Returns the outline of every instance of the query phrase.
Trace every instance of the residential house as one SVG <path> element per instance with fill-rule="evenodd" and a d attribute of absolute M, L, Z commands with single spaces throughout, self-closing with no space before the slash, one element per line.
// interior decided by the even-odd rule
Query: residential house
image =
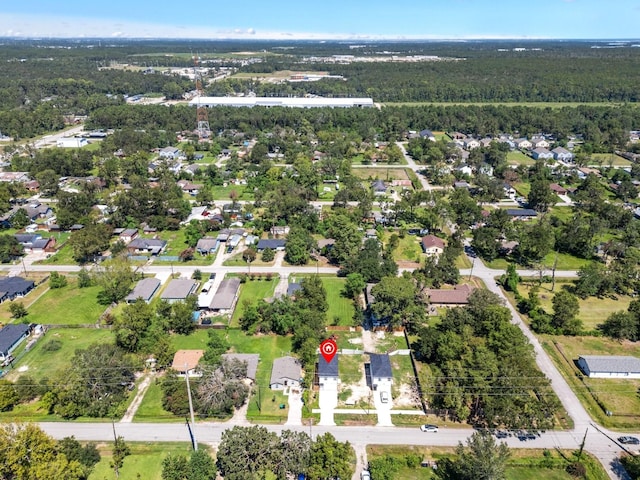
<path fill-rule="evenodd" d="M 552 150 L 551 151 L 553 155 L 553 158 L 559 161 L 569 163 L 573 161 L 573 157 L 574 157 L 573 153 L 566 149 L 562 147 L 557 147 Z"/>
<path fill-rule="evenodd" d="M 180 150 L 176 147 L 168 146 L 164 148 L 163 148 L 159 151 L 159 155 L 161 158 L 170 159 L 177 159 L 180 155 Z"/>
<path fill-rule="evenodd" d="M 547 148 L 538 147 L 531 152 L 532 158 L 537 159 L 535 160 L 542 159 L 549 159 L 553 158 L 553 153 L 546 149 Z"/>
<path fill-rule="evenodd" d="M 286 357 L 275 358 L 273 363 L 270 382 L 270 388 L 273 390 L 285 390 L 289 388 L 298 389 L 301 385 L 302 371 L 300 363 L 296 358 L 289 356 L 284 356 Z"/>
<path fill-rule="evenodd" d="M 23 207 L 25 211 L 27 216 L 31 221 L 35 221 L 40 218 L 51 218 L 53 215 L 53 211 L 49 205 L 38 203 L 33 203 Z"/>
<path fill-rule="evenodd" d="M 208 309 L 214 312 L 223 314 L 232 312 L 238 299 L 240 286 L 240 277 L 232 277 L 230 278 L 226 278 L 222 280 L 214 296 L 213 297 Z"/>
<path fill-rule="evenodd" d="M 455 183 L 454 181 L 453 187 L 456 189 L 462 188 L 466 189 L 470 189 L 471 185 L 468 182 L 464 181 L 456 181 Z"/>
<path fill-rule="evenodd" d="M 432 306 L 456 306 L 468 304 L 468 300 L 470 295 L 474 289 L 472 286 L 465 284 L 456 286 L 454 289 L 426 289 L 426 293 L 429 297 L 429 301 Z"/>
<path fill-rule="evenodd" d="M 188 194 L 192 196 L 196 196 L 203 187 L 203 184 L 197 184 L 190 182 L 186 180 L 178 180 L 177 184 L 183 192 Z"/>
<path fill-rule="evenodd" d="M 329 363 L 328 363 L 322 355 L 319 356 L 317 373 L 318 371 L 318 381 L 320 388 L 337 388 L 337 384 L 340 383 L 338 369 L 339 359 L 339 355 L 336 353 Z"/>
<path fill-rule="evenodd" d="M 128 244 L 134 239 L 138 237 L 138 229 L 134 228 L 128 228 L 123 230 L 119 233 L 118 238 L 118 239 L 126 244 Z"/>
<path fill-rule="evenodd" d="M 504 183 L 503 186 L 504 193 L 505 197 L 513 199 L 517 196 L 517 191 L 508 183 Z"/>
<path fill-rule="evenodd" d="M 424 253 L 425 253 L 429 256 L 438 256 L 444 252 L 445 244 L 443 240 L 433 235 L 425 235 L 421 240 L 421 245 Z"/>
<path fill-rule="evenodd" d="M 617 378 L 640 379 L 640 359 L 632 356 L 617 356 L 595 355 L 581 355 L 578 360 L 578 365 L 585 374 L 591 378 Z"/>
<path fill-rule="evenodd" d="M 12 351 L 19 346 L 22 341 L 30 335 L 30 327 L 26 324 L 8 324 L 0 330 L 0 360 L 4 361 L 8 359 Z"/>
<path fill-rule="evenodd" d="M 275 251 L 284 251 L 286 244 L 286 239 L 260 239 L 257 244 L 256 248 L 258 252 L 262 252 L 264 249 L 269 248 Z"/>
<path fill-rule="evenodd" d="M 217 250 L 219 246 L 219 242 L 217 238 L 209 237 L 206 237 L 199 239 L 197 243 L 195 248 L 200 254 L 205 255 L 214 254 Z"/>
<path fill-rule="evenodd" d="M 200 360 L 204 355 L 204 350 L 179 350 L 175 353 L 171 368 L 177 372 L 179 376 L 184 377 L 188 375 L 190 377 L 199 377 L 203 375 L 197 368 Z"/>
<path fill-rule="evenodd" d="M 539 148 L 547 149 L 550 147 L 550 143 L 545 138 L 541 137 L 536 137 L 531 139 L 532 148 L 536 149 Z"/>
<path fill-rule="evenodd" d="M 24 296 L 35 287 L 35 283 L 31 280 L 24 279 L 18 276 L 0 277 L 0 302 L 7 300 L 12 300 L 18 297 L 22 297 Z"/>
<path fill-rule="evenodd" d="M 124 300 L 128 303 L 133 303 L 140 299 L 148 303 L 150 302 L 159 289 L 162 282 L 158 278 L 147 277 L 138 281 L 133 290 Z"/>
<path fill-rule="evenodd" d="M 429 130 L 425 129 L 425 130 L 420 131 L 418 135 L 422 138 L 427 138 L 432 141 L 435 142 L 436 140 L 436 138 L 434 134 Z"/>
<path fill-rule="evenodd" d="M 88 139 L 81 137 L 64 137 L 57 140 L 56 145 L 59 148 L 81 148 L 89 144 Z"/>
<path fill-rule="evenodd" d="M 372 187 L 374 195 L 379 196 L 385 195 L 386 193 L 387 188 L 384 181 L 383 181 L 379 179 L 373 182 Z"/>
<path fill-rule="evenodd" d="M 481 147 L 488 148 L 494 140 L 493 139 L 488 137 L 485 137 L 479 140 L 479 142 Z"/>
<path fill-rule="evenodd" d="M 537 212 L 532 209 L 506 209 L 507 215 L 513 219 L 526 220 L 537 217 Z"/>
<path fill-rule="evenodd" d="M 567 195 L 568 191 L 567 189 L 561 186 L 556 183 L 553 183 L 549 185 L 550 190 L 558 195 Z"/>
<path fill-rule="evenodd" d="M 55 250 L 55 238 L 51 237 L 46 238 L 42 238 L 41 235 L 35 234 L 15 234 L 14 238 L 22 245 L 25 252 L 43 252 L 48 251 L 50 252 Z"/>
<path fill-rule="evenodd" d="M 179 301 L 183 301 L 190 295 L 194 294 L 198 286 L 198 283 L 191 279 L 179 278 L 170 280 L 170 281 L 160 296 L 161 299 L 166 300 L 170 303 L 174 303 Z"/>
<path fill-rule="evenodd" d="M 167 244 L 166 240 L 156 239 L 152 239 L 137 237 L 130 242 L 127 246 L 127 250 L 128 250 L 130 254 L 142 254 L 147 253 L 153 255 L 157 255 L 162 252 L 165 248 Z"/>
<path fill-rule="evenodd" d="M 522 138 L 514 140 L 514 144 L 517 149 L 524 150 L 528 150 L 532 149 L 532 144 L 528 139 L 524 138 Z"/>
<path fill-rule="evenodd" d="M 388 354 L 370 354 L 370 372 L 371 386 L 373 390 L 383 390 L 390 391 L 393 383 L 393 374 L 390 359 Z"/>
<path fill-rule="evenodd" d="M 462 140 L 463 149 L 467 150 L 471 150 L 477 148 L 481 146 L 480 142 L 476 139 L 471 137 L 468 137 Z"/>
<path fill-rule="evenodd" d="M 259 354 L 232 353 L 228 353 L 226 354 L 222 354 L 221 358 L 225 360 L 235 360 L 246 363 L 247 367 L 246 379 L 255 382 L 256 376 L 259 360 Z"/>

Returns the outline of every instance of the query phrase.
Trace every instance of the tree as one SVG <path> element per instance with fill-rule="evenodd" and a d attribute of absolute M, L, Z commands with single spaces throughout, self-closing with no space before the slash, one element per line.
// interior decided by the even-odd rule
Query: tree
<path fill-rule="evenodd" d="M 58 450 L 56 442 L 36 425 L 31 423 L 22 425 L 7 423 L 0 425 L 0 478 L 7 479 L 56 480 L 86 480 L 86 472 L 82 465 L 76 460 L 69 460 L 63 452 Z"/>
<path fill-rule="evenodd" d="M 119 478 L 119 472 L 120 468 L 122 468 L 125 458 L 130 455 L 130 450 L 123 437 L 119 435 L 114 441 L 112 457 L 111 466 L 115 472 L 116 478 Z"/>
<path fill-rule="evenodd" d="M 498 241 L 499 234 L 498 230 L 490 227 L 481 227 L 474 230 L 473 235 L 472 246 L 479 256 L 484 260 L 491 261 L 498 257 L 499 249 L 500 245 Z"/>
<path fill-rule="evenodd" d="M 117 258 L 104 263 L 98 268 L 94 269 L 93 277 L 96 284 L 102 287 L 102 291 L 98 295 L 99 301 L 103 304 L 117 303 L 125 298 L 130 292 L 135 276 L 127 259 L 123 258 Z"/>
<path fill-rule="evenodd" d="M 540 212 L 546 212 L 553 203 L 555 199 L 555 195 L 550 188 L 550 182 L 543 173 L 538 173 L 531 181 L 531 185 L 529 194 L 527 198 L 528 206 Z"/>
<path fill-rule="evenodd" d="M 353 450 L 349 442 L 342 443 L 337 441 L 330 432 L 318 436 L 311 446 L 310 460 L 307 478 L 311 480 L 320 480 L 338 478 L 350 478 L 353 474 L 353 466 L 352 462 L 353 454 Z"/>
<path fill-rule="evenodd" d="M 4 412 L 12 410 L 18 403 L 20 399 L 15 387 L 13 383 L 5 379 L 0 379 L 0 411 Z"/>
<path fill-rule="evenodd" d="M 242 256 L 243 260 L 248 263 L 252 263 L 256 259 L 257 255 L 257 253 L 256 249 L 252 247 L 248 247 L 243 251 Z"/>
<path fill-rule="evenodd" d="M 223 432 L 217 455 L 217 466 L 224 478 L 231 480 L 240 480 L 255 477 L 258 472 L 273 471 L 275 466 L 274 453 L 278 451 L 279 442 L 277 434 L 268 431 L 265 427 L 260 426 L 244 427 L 236 426 Z M 327 478 L 327 474 L 321 478 Z"/>
<path fill-rule="evenodd" d="M 139 298 L 133 303 L 127 304 L 123 309 L 121 314 L 117 316 L 114 325 L 114 329 L 117 345 L 127 351 L 134 353 L 139 351 L 145 336 L 154 316 L 153 308 L 147 303 L 143 299 Z"/>
<path fill-rule="evenodd" d="M 216 365 L 220 363 L 221 355 L 228 351 L 230 345 L 226 338 L 216 330 L 208 330 L 208 338 L 207 347 L 201 361 L 201 363 L 209 365 Z"/>
<path fill-rule="evenodd" d="M 171 305 L 171 314 L 168 320 L 168 326 L 173 332 L 184 335 L 190 334 L 195 328 L 195 324 L 193 320 L 193 313 L 196 308 L 195 304 L 196 300 L 194 296 L 183 301 L 176 302 Z"/>
<path fill-rule="evenodd" d="M 285 260 L 292 265 L 304 265 L 309 261 L 311 249 L 316 245 L 316 243 L 312 236 L 304 229 L 297 227 L 292 227 L 289 233 L 285 247 Z"/>
<path fill-rule="evenodd" d="M 0 262 L 7 263 L 18 257 L 23 255 L 23 247 L 13 235 L 5 235 L 0 235 Z"/>
<path fill-rule="evenodd" d="M 11 226 L 15 228 L 20 229 L 25 227 L 31 223 L 31 221 L 26 212 L 25 208 L 19 208 L 15 214 L 11 218 Z"/>
<path fill-rule="evenodd" d="M 162 480 L 189 480 L 188 459 L 183 455 L 174 455 L 170 454 L 162 460 L 162 475 L 161 473 Z"/>
<path fill-rule="evenodd" d="M 86 268 L 83 267 L 78 273 L 78 288 L 86 288 L 90 286 L 91 286 L 92 282 L 91 276 Z"/>
<path fill-rule="evenodd" d="M 366 286 L 364 279 L 360 273 L 351 273 L 347 275 L 345 284 L 342 293 L 347 297 L 352 299 L 356 299 L 364 290 Z"/>
<path fill-rule="evenodd" d="M 410 276 L 395 277 L 389 276 L 383 278 L 380 282 L 372 288 L 372 295 L 376 298 L 376 302 L 371 305 L 371 309 L 377 318 L 388 321 L 391 325 L 396 326 L 406 324 L 420 319 L 420 314 L 417 319 L 412 318 L 419 312 L 419 306 L 424 310 L 424 304 L 420 298 L 416 283 Z"/>
<path fill-rule="evenodd" d="M 28 313 L 27 309 L 26 308 L 22 302 L 16 302 L 14 301 L 10 303 L 9 308 L 13 318 L 17 318 L 16 319 L 25 317 Z"/>
<path fill-rule="evenodd" d="M 64 288 L 67 284 L 67 280 L 66 276 L 59 273 L 55 271 L 50 273 L 49 282 L 49 287 L 52 289 Z"/>
<path fill-rule="evenodd" d="M 611 338 L 618 339 L 627 339 L 633 341 L 638 341 L 640 338 L 640 321 L 632 312 L 619 311 L 613 313 L 607 318 L 603 324 L 598 325 L 598 329 L 605 335 Z"/>
<path fill-rule="evenodd" d="M 198 399 L 198 410 L 207 415 L 218 415 L 231 414 L 237 408 L 241 407 L 244 403 L 249 393 L 249 388 L 244 382 L 247 371 L 247 363 L 234 359 L 224 359 L 213 372 L 203 377 L 198 386 L 196 391 Z"/>
<path fill-rule="evenodd" d="M 69 462 L 76 461 L 81 464 L 84 468 L 85 473 L 84 478 L 87 478 L 96 464 L 100 461 L 100 454 L 94 443 L 88 443 L 83 446 L 80 442 L 76 440 L 74 436 L 66 437 L 56 443 L 58 452 L 64 454 Z"/>
<path fill-rule="evenodd" d="M 189 480 L 210 480 L 216 478 L 217 469 L 215 463 L 208 452 L 203 449 L 199 449 L 199 450 L 192 452 L 187 468 L 188 468 L 188 475 L 186 478 Z"/>
<path fill-rule="evenodd" d="M 576 335 L 582 330 L 582 322 L 577 317 L 579 310 L 579 305 L 577 297 L 566 290 L 561 290 L 555 294 L 552 300 L 553 307 L 552 326 L 564 334 L 569 335 Z"/>
<path fill-rule="evenodd" d="M 83 263 L 93 261 L 96 257 L 109 248 L 109 241 L 112 229 L 105 223 L 87 225 L 83 228 L 73 232 L 69 239 L 69 243 L 73 251 L 73 259 L 79 263 Z"/>
<path fill-rule="evenodd" d="M 270 248 L 265 248 L 262 252 L 262 261 L 267 263 L 273 261 L 275 257 L 275 252 Z"/>
<path fill-rule="evenodd" d="M 457 460 L 446 459 L 438 462 L 437 476 L 444 480 L 506 480 L 505 467 L 510 454 L 508 446 L 504 443 L 497 444 L 492 436 L 486 433 L 476 432 L 467 440 L 466 448 L 461 442 L 456 449 Z"/>

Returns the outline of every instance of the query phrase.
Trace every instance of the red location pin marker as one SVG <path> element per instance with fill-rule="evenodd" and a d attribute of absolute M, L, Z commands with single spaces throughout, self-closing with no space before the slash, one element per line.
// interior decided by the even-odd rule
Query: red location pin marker
<path fill-rule="evenodd" d="M 320 352 L 323 357 L 327 363 L 331 363 L 332 359 L 333 359 L 337 352 L 337 345 L 335 340 L 331 339 L 324 340 L 320 345 Z"/>

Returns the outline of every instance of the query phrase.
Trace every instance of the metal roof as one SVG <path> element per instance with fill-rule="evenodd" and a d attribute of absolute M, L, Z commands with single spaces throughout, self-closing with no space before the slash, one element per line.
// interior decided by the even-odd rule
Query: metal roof
<path fill-rule="evenodd" d="M 595 372 L 616 373 L 632 373 L 636 374 L 640 373 L 640 359 L 632 356 L 616 356 L 594 355 L 581 355 L 580 358 L 584 360 L 588 369 L 591 373 Z"/>

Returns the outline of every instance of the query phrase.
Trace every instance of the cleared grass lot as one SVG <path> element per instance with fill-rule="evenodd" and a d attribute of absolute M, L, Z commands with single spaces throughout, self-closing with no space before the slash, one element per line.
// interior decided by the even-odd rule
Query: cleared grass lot
<path fill-rule="evenodd" d="M 231 327 L 235 328 L 239 327 L 239 320 L 242 316 L 245 310 L 245 305 L 246 301 L 253 303 L 260 299 L 265 299 L 273 296 L 275 288 L 280 278 L 276 276 L 269 280 L 250 280 L 242 284 L 241 283 L 239 297 L 231 321 Z"/>

